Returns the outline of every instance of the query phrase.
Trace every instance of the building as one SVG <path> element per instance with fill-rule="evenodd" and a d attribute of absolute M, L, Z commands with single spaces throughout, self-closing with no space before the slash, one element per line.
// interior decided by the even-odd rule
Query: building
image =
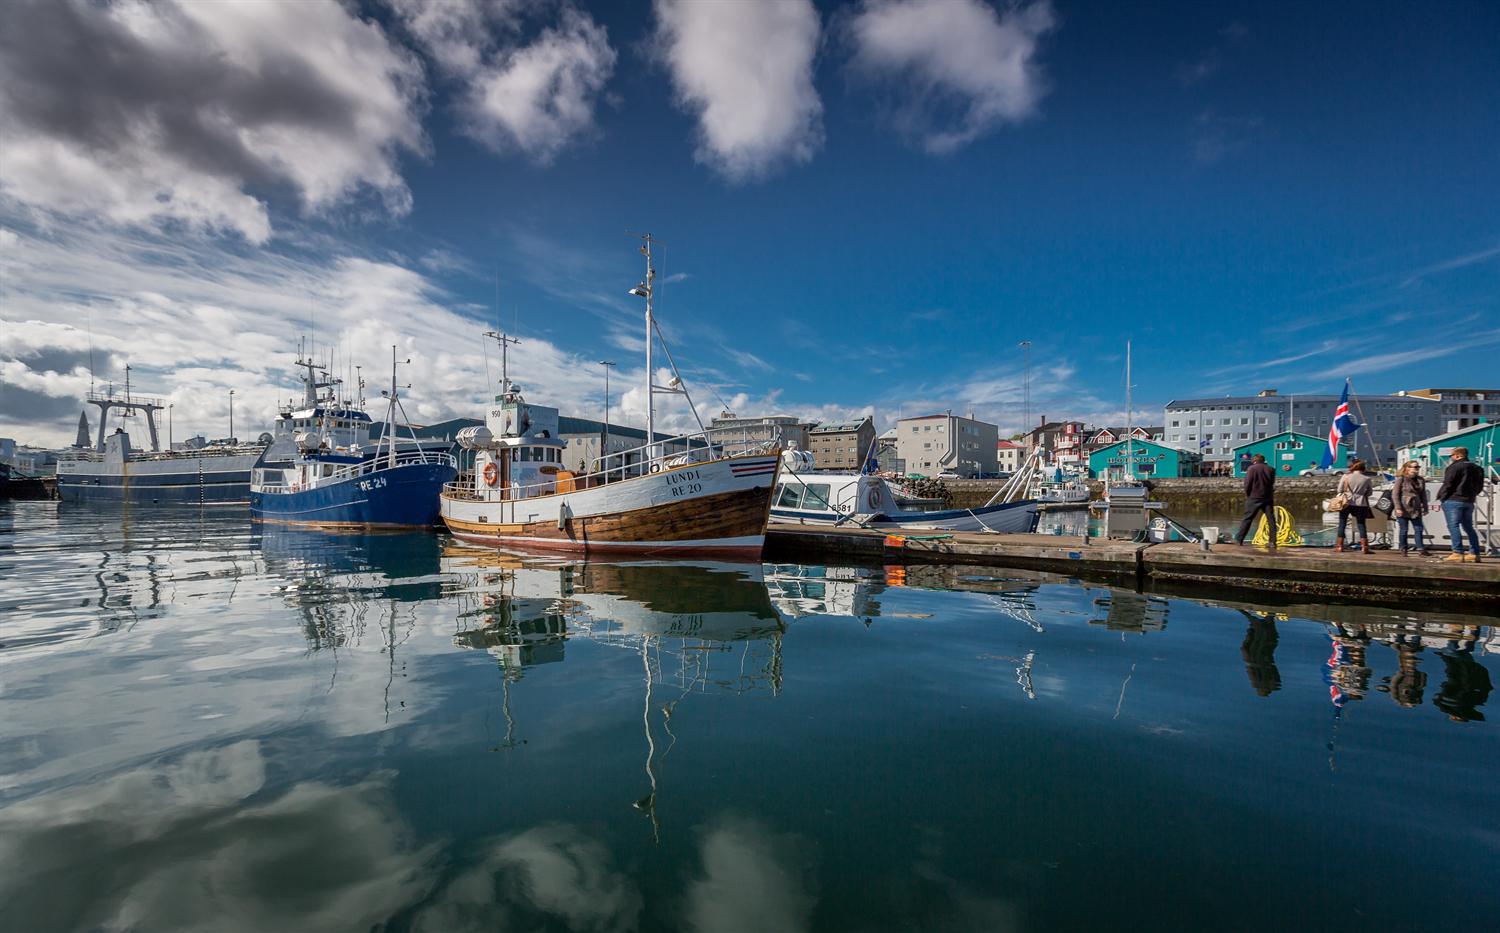
<path fill-rule="evenodd" d="M 892 427 L 880 435 L 876 444 L 876 455 L 877 467 L 879 471 L 901 474 L 906 472 L 905 461 L 900 458 L 897 443 L 898 433 L 896 428 Z"/>
<path fill-rule="evenodd" d="M 1089 455 L 1089 472 L 1092 477 L 1114 481 L 1136 480 L 1165 477 L 1186 477 L 1200 475 L 1202 459 L 1197 453 L 1153 442 L 1130 439 L 1097 450 Z"/>
<path fill-rule="evenodd" d="M 1013 473 L 1019 469 L 1027 456 L 1027 449 L 1024 444 L 1006 440 L 997 440 L 997 467 L 999 471 Z"/>
<path fill-rule="evenodd" d="M 1485 422 L 1500 422 L 1500 389 L 1472 389 L 1428 388 L 1429 389 L 1407 390 L 1402 395 L 1432 399 L 1440 402 L 1440 431 L 1453 432 Z"/>
<path fill-rule="evenodd" d="M 1500 472 L 1500 422 L 1492 423 L 1481 423 L 1474 426 L 1428 438 L 1407 447 L 1398 452 L 1398 461 L 1417 460 L 1423 464 L 1425 474 L 1429 476 L 1440 476 L 1449 464 L 1448 455 L 1455 446 L 1468 448 L 1470 459 L 1484 467 L 1492 478 Z"/>
<path fill-rule="evenodd" d="M 558 420 L 558 437 L 564 441 L 563 466 L 581 472 L 593 472 L 604 451 L 603 444 L 606 425 L 600 421 L 561 415 Z M 648 443 L 645 429 L 610 423 L 608 427 L 608 453 L 611 458 L 610 467 L 633 465 L 641 460 L 640 451 Z M 687 449 L 687 442 L 658 431 L 655 438 L 663 453 L 679 452 Z"/>
<path fill-rule="evenodd" d="M 739 417 L 725 410 L 719 417 L 713 419 L 710 426 L 715 433 L 714 441 L 733 447 L 742 447 L 778 440 L 783 447 L 788 446 L 789 442 L 795 442 L 799 449 L 808 449 L 808 430 L 810 424 L 791 416 Z"/>
<path fill-rule="evenodd" d="M 1130 429 L 1124 426 L 1096 427 L 1088 435 L 1085 442 L 1087 450 L 1092 451 L 1124 440 L 1127 433 L 1139 440 L 1162 442 L 1163 427 L 1157 426 L 1136 426 Z"/>
<path fill-rule="evenodd" d="M 1251 396 L 1173 400 L 1165 405 L 1163 442 L 1179 449 L 1202 453 L 1205 473 L 1227 474 L 1233 470 L 1236 447 L 1289 431 L 1326 438 L 1340 395 L 1281 396 L 1272 388 Z M 1399 448 L 1441 431 L 1441 401 L 1410 395 L 1351 396 L 1351 414 L 1364 425 L 1344 442 L 1360 457 L 1375 465 L 1390 464 Z"/>
<path fill-rule="evenodd" d="M 819 469 L 842 470 L 858 470 L 862 468 L 866 457 L 871 454 L 876 435 L 872 420 L 869 416 L 857 421 L 835 422 L 820 424 L 808 430 L 808 450 L 813 454 L 815 467 Z"/>
<path fill-rule="evenodd" d="M 1083 441 L 1088 432 L 1082 421 L 1072 421 L 1050 422 L 1043 415 L 1037 427 L 1033 428 L 1023 436 L 1023 442 L 1028 450 L 1040 448 L 1045 452 L 1045 459 L 1056 464 L 1060 449 L 1072 462 L 1082 463 Z"/>
<path fill-rule="evenodd" d="M 947 471 L 969 479 L 980 473 L 998 472 L 996 453 L 998 440 L 998 426 L 972 418 L 943 413 L 898 420 L 897 425 L 897 450 L 909 473 L 931 476 Z"/>
<path fill-rule="evenodd" d="M 1243 477 L 1255 454 L 1261 454 L 1278 475 L 1297 475 L 1304 469 L 1317 468 L 1327 447 L 1327 439 L 1294 432 L 1284 432 L 1265 438 L 1249 442 L 1234 449 L 1234 476 Z M 1349 460 L 1349 448 L 1341 448 L 1342 455 L 1334 465 L 1336 469 L 1346 467 Z"/>

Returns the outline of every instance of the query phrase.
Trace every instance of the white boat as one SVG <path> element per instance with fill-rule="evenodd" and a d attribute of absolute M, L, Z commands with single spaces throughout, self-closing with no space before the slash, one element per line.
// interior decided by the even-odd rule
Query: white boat
<path fill-rule="evenodd" d="M 1053 466 L 1039 468 L 1034 475 L 1028 498 L 1033 498 L 1045 504 L 1064 505 L 1087 505 L 1091 495 L 1087 482 L 1081 477 L 1066 472 L 1060 467 Z"/>
<path fill-rule="evenodd" d="M 783 523 L 807 525 L 846 525 L 881 530 L 1023 533 L 1034 531 L 1038 516 L 1036 500 L 994 501 L 979 508 L 909 511 L 902 508 L 887 481 L 876 475 L 851 472 L 812 472 L 812 457 L 807 452 L 790 449 L 783 454 L 783 464 L 771 510 L 773 520 Z"/>
<path fill-rule="evenodd" d="M 700 554 L 753 557 L 761 551 L 780 459 L 777 441 L 735 447 L 733 432 L 724 430 L 662 438 L 654 430 L 654 395 L 665 391 L 686 394 L 678 377 L 667 389 L 653 385 L 652 348 L 656 338 L 652 310 L 655 271 L 651 263 L 651 238 L 644 238 L 648 278 L 631 292 L 646 299 L 647 444 L 630 452 L 611 453 L 586 474 L 564 470 L 557 409 L 529 405 L 509 380 L 506 348 L 515 338 L 492 334 L 502 346 L 502 390 L 488 410 L 485 425 L 459 431 L 458 444 L 474 453 L 473 471 L 444 487 L 440 500 L 440 516 L 457 539 L 502 548 L 655 555 Z"/>

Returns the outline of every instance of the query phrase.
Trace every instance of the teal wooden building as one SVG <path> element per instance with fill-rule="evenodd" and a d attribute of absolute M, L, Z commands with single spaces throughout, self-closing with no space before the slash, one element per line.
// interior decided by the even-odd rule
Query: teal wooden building
<path fill-rule="evenodd" d="M 1095 451 L 1089 455 L 1090 475 L 1095 478 L 1117 481 L 1170 477 L 1196 476 L 1200 474 L 1202 459 L 1197 453 L 1137 439 L 1110 445 Z M 1131 450 L 1127 456 L 1127 442 Z"/>
<path fill-rule="evenodd" d="M 1427 439 L 1402 449 L 1399 453 L 1401 461 L 1416 459 L 1423 464 L 1425 473 L 1430 476 L 1440 476 L 1449 463 L 1448 454 L 1455 446 L 1468 448 L 1470 459 L 1491 471 L 1500 471 L 1500 423 L 1481 423 L 1473 426 Z"/>
<path fill-rule="evenodd" d="M 1252 457 L 1258 453 L 1264 456 L 1267 464 L 1273 467 L 1279 476 L 1296 475 L 1305 469 L 1318 467 L 1327 445 L 1327 439 L 1295 432 L 1284 432 L 1236 447 L 1233 451 L 1234 475 L 1242 478 L 1252 462 Z M 1343 469 L 1348 465 L 1349 449 L 1340 445 L 1340 455 L 1332 468 Z"/>

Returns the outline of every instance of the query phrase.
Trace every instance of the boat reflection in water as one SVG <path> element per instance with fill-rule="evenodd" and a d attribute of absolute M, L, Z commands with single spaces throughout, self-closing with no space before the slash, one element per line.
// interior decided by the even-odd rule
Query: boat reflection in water
<path fill-rule="evenodd" d="M 651 820 L 653 839 L 659 841 L 660 825 L 656 807 L 658 731 L 675 744 L 670 722 L 677 704 L 691 694 L 712 690 L 779 695 L 782 677 L 781 640 L 786 628 L 770 599 L 759 564 L 601 561 L 549 564 L 481 548 L 450 546 L 442 551 L 442 569 L 460 603 L 455 645 L 490 652 L 502 669 L 502 711 L 507 727 L 500 749 L 519 746 L 510 693 L 529 667 L 563 661 L 567 640 L 578 639 L 635 653 L 640 657 L 648 792 L 632 804 Z"/>

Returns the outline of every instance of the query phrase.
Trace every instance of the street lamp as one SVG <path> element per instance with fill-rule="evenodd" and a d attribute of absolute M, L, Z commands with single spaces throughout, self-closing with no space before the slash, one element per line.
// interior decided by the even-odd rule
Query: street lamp
<path fill-rule="evenodd" d="M 173 431 L 173 410 L 175 406 L 175 403 L 169 403 L 168 407 L 169 415 L 169 451 L 174 450 Z"/>
<path fill-rule="evenodd" d="M 233 403 L 235 391 L 232 387 L 229 391 L 229 439 L 232 444 L 234 437 L 233 418 Z"/>
<path fill-rule="evenodd" d="M 604 368 L 605 384 L 604 416 L 603 423 L 603 432 L 601 448 L 601 464 L 607 469 L 609 434 L 610 388 L 610 371 L 612 367 L 616 366 L 616 362 L 604 360 L 598 363 Z"/>

